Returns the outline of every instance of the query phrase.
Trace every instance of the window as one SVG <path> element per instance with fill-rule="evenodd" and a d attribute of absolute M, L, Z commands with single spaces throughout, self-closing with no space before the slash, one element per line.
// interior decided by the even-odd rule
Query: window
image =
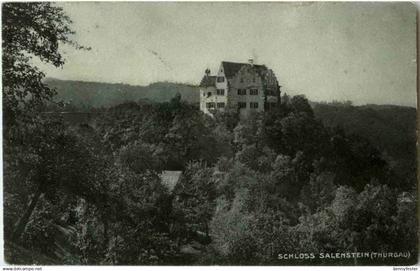
<path fill-rule="evenodd" d="M 215 103 L 213 102 L 208 102 L 207 104 L 206 102 L 206 107 L 209 109 L 211 109 L 215 107 Z"/>
<path fill-rule="evenodd" d="M 258 95 L 258 89 L 250 89 L 250 95 Z"/>
<path fill-rule="evenodd" d="M 254 76 L 253 78 L 253 83 L 255 83 L 256 82 L 256 78 Z"/>
<path fill-rule="evenodd" d="M 243 78 L 240 78 L 240 83 L 243 83 L 244 82 Z"/>
<path fill-rule="evenodd" d="M 275 91 L 271 89 L 267 89 L 266 91 L 266 95 L 272 96 L 276 96 L 276 95 Z"/>
<path fill-rule="evenodd" d="M 217 77 L 217 82 L 224 82 L 224 77 Z"/>
<path fill-rule="evenodd" d="M 225 90 L 223 89 L 217 89 L 217 95 L 224 95 L 225 94 Z"/>
<path fill-rule="evenodd" d="M 213 94 L 210 92 L 209 92 L 207 93 L 207 97 L 209 97 Z"/>
<path fill-rule="evenodd" d="M 217 103 L 217 108 L 225 108 L 225 103 L 223 102 L 219 102 L 221 103 Z"/>
<path fill-rule="evenodd" d="M 238 102 L 238 108 L 242 109 L 240 108 L 246 108 L 246 103 L 244 102 Z"/>
<path fill-rule="evenodd" d="M 238 95 L 246 95 L 246 89 L 238 89 Z"/>
<path fill-rule="evenodd" d="M 258 102 L 250 102 L 250 108 L 257 109 L 258 107 Z"/>

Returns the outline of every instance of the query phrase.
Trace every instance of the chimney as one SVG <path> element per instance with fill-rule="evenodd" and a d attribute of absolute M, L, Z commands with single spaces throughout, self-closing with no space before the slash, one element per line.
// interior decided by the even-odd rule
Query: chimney
<path fill-rule="evenodd" d="M 248 60 L 248 63 L 251 65 L 255 64 L 254 63 L 254 61 L 252 57 L 251 56 Z"/>

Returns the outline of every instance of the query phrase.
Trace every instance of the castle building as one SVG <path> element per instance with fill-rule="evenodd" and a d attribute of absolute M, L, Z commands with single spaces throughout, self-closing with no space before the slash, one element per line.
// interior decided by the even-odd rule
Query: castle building
<path fill-rule="evenodd" d="M 264 65 L 255 65 L 251 58 L 248 63 L 221 62 L 217 75 L 210 75 L 210 70 L 206 69 L 205 74 L 200 83 L 200 110 L 207 114 L 211 115 L 216 111 L 223 111 L 229 108 L 237 110 L 241 118 L 245 118 L 253 112 L 258 112 L 265 111 L 277 106 L 280 102 L 280 86 L 273 71 Z"/>

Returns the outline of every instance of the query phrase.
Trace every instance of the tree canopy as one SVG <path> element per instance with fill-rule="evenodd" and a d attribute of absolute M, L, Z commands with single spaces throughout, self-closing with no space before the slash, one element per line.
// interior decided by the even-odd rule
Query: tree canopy
<path fill-rule="evenodd" d="M 33 259 L 24 256 L 28 250 L 39 255 L 37 263 L 148 265 L 225 264 L 230 265 L 361 264 L 413 264 L 417 259 L 417 248 L 416 184 L 402 175 L 396 174 L 383 155 L 369 140 L 357 135 L 349 135 L 339 128 L 325 127 L 316 117 L 309 102 L 304 96 L 284 97 L 277 108 L 240 120 L 236 112 L 229 111 L 210 117 L 177 95 L 167 103 L 123 103 L 94 114 L 92 123 L 70 124 L 57 115 L 41 114 L 54 93 L 43 81 L 44 74 L 31 63 L 31 57 L 38 57 L 43 61 L 60 67 L 65 62 L 59 51 L 59 43 L 77 46 L 71 39 L 71 21 L 60 8 L 50 3 L 4 3 L 3 8 L 3 99 L 5 113 L 4 200 L 6 259 L 12 263 L 33 264 Z M 363 259 L 357 262 L 352 259 L 334 260 L 317 258 L 285 259 L 278 256 L 287 253 L 353 252 L 355 251 L 402 251 L 410 253 L 411 257 L 398 259 Z M 172 192 L 162 183 L 161 176 L 163 170 L 183 171 Z"/>

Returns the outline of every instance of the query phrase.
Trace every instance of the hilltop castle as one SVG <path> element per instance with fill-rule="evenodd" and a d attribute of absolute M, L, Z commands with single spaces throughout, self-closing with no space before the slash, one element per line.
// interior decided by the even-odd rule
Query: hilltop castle
<path fill-rule="evenodd" d="M 218 110 L 222 111 L 228 108 L 237 109 L 241 118 L 247 117 L 252 112 L 258 112 L 265 111 L 277 106 L 280 101 L 280 87 L 273 71 L 264 65 L 255 65 L 251 58 L 248 63 L 221 62 L 217 75 L 212 76 L 209 69 L 206 69 L 205 74 L 200 83 L 200 110 L 207 114 L 211 115 L 214 111 Z"/>

